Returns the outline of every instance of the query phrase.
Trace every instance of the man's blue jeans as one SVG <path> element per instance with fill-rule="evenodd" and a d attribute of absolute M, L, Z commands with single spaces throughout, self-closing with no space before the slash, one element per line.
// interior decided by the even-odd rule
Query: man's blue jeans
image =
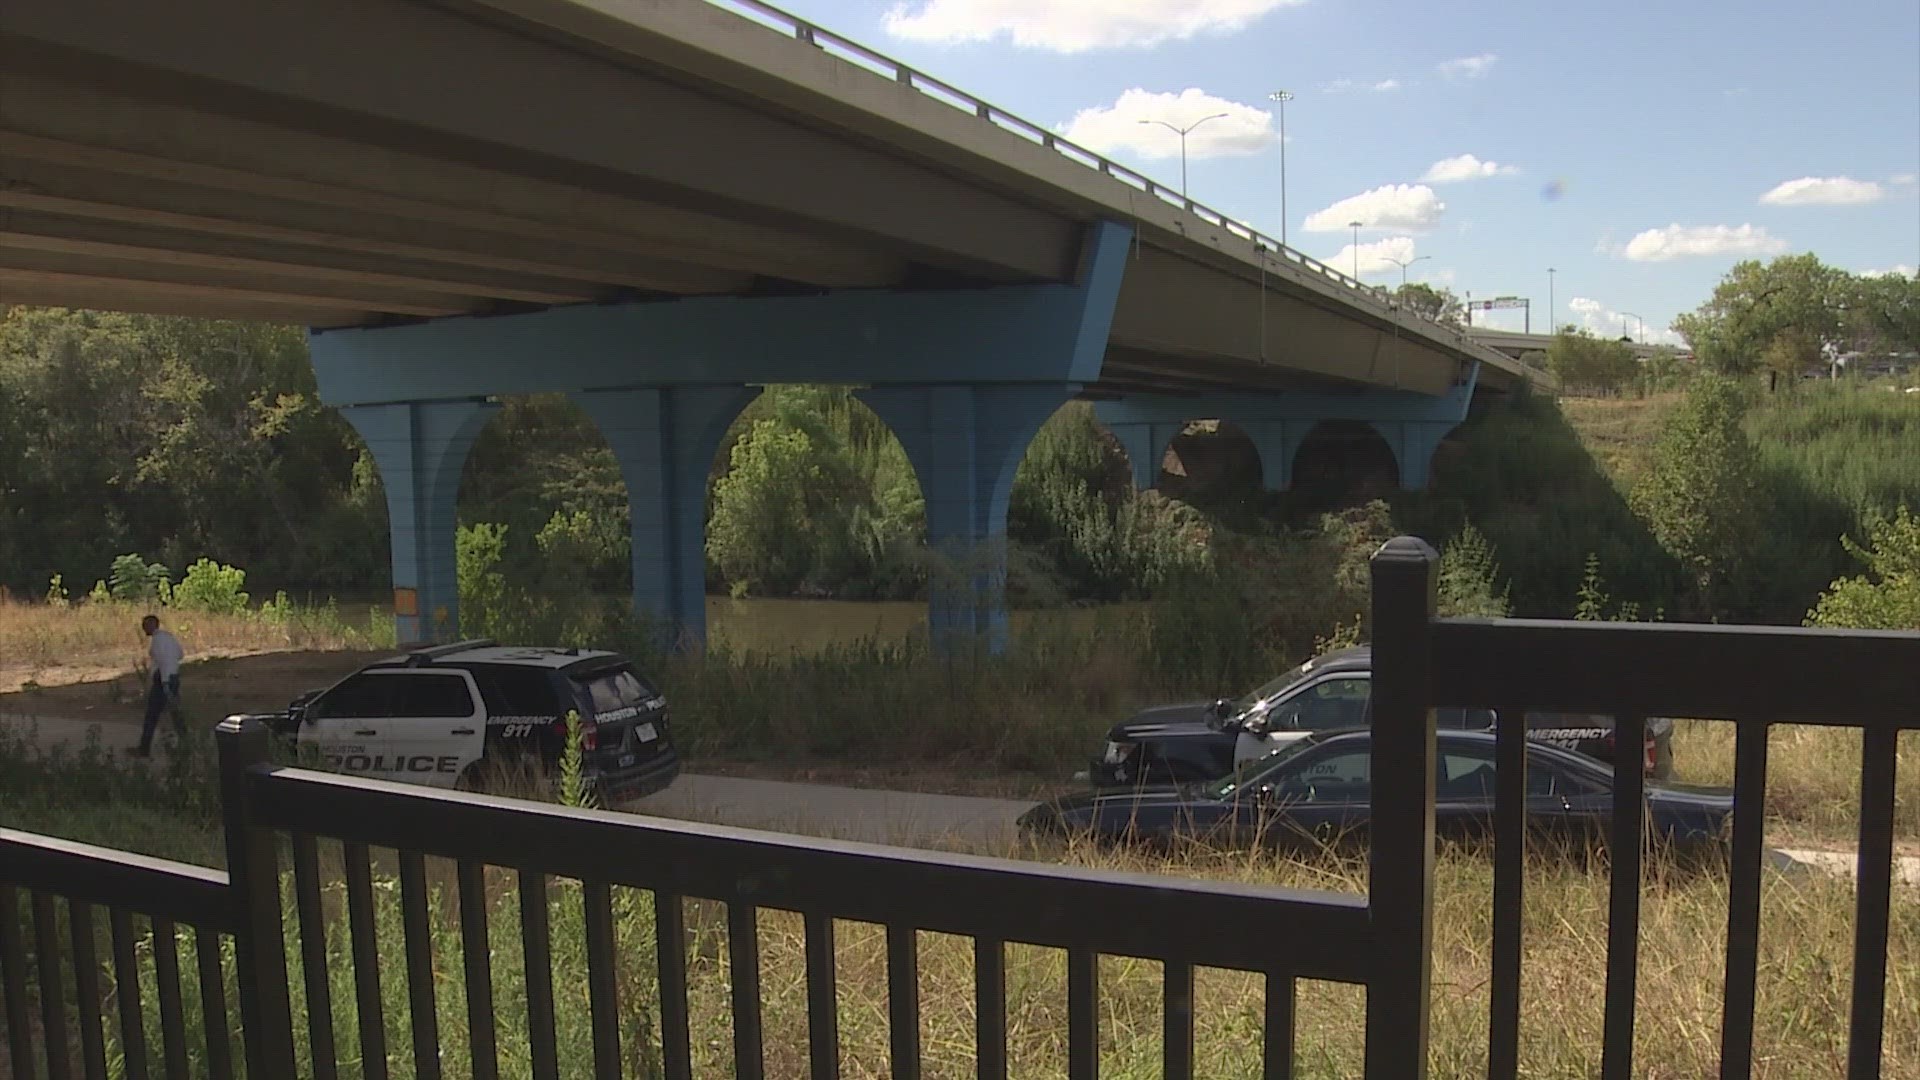
<path fill-rule="evenodd" d="M 163 711 L 170 712 L 177 732 L 184 738 L 186 733 L 184 718 L 180 709 L 180 680 L 177 674 L 163 679 L 157 672 L 151 679 L 139 748 L 143 752 L 149 751 L 159 719 Z"/>

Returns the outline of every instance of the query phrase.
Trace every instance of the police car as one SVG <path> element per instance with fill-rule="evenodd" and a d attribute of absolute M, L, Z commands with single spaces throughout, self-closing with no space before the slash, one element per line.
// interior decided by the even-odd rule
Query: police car
<path fill-rule="evenodd" d="M 330 769 L 355 775 L 448 788 L 484 790 L 517 771 L 548 772 L 557 765 L 566 741 L 566 714 L 579 713 L 584 773 L 604 800 L 635 798 L 666 788 L 678 774 L 679 760 L 668 733 L 666 698 L 621 655 L 607 651 L 500 646 L 489 640 L 472 640 L 411 651 L 370 664 L 329 688 L 301 695 L 284 713 L 266 717 L 274 728 Z"/>

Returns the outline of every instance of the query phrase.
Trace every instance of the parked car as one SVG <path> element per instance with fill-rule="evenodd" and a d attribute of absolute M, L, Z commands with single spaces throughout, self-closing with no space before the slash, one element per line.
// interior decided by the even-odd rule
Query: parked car
<path fill-rule="evenodd" d="M 1036 805 L 1018 820 L 1022 829 L 1040 834 L 1082 834 L 1107 839 L 1140 839 L 1190 836 L 1237 842 L 1335 837 L 1365 827 L 1371 818 L 1371 731 L 1311 732 L 1213 782 L 1084 792 Z M 1538 830 L 1572 836 L 1606 835 L 1613 808 L 1613 770 L 1587 756 L 1551 744 L 1528 743 L 1527 806 L 1529 825 Z M 1483 834 L 1490 828 L 1495 787 L 1495 737 L 1484 732 L 1449 730 L 1437 733 L 1436 830 L 1454 836 Z M 1647 819 L 1654 834 L 1684 845 L 1720 841 L 1732 817 L 1732 792 L 1649 780 L 1646 785 Z"/>
<path fill-rule="evenodd" d="M 285 712 L 265 717 L 276 730 L 334 770 L 368 777 L 446 787 L 481 789 L 518 770 L 550 771 L 557 765 L 566 741 L 566 714 L 579 713 L 584 775 L 598 795 L 608 800 L 642 796 L 667 787 L 677 775 L 680 763 L 670 737 L 666 699 L 622 655 L 604 651 L 499 646 L 489 640 L 472 640 L 413 651 L 369 664 L 331 687 L 302 694 Z"/>
<path fill-rule="evenodd" d="M 1102 756 L 1090 764 L 1086 774 L 1097 787 L 1211 780 L 1313 732 L 1365 727 L 1370 723 L 1371 649 L 1362 646 L 1329 652 L 1304 663 L 1238 699 L 1191 702 L 1146 709 L 1109 730 Z M 1528 738 L 1564 747 L 1612 763 L 1614 720 L 1611 716 L 1539 712 L 1528 714 Z M 1671 719 L 1648 720 L 1644 759 L 1649 776 L 1662 780 L 1672 776 Z M 1491 731 L 1498 716 L 1492 709 L 1437 709 L 1437 725 L 1442 729 Z"/>

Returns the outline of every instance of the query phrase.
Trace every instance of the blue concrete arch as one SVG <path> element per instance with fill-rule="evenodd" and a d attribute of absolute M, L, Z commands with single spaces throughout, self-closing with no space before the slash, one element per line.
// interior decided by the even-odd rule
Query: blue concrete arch
<path fill-rule="evenodd" d="M 566 392 L 594 418 L 622 464 L 634 520 L 635 610 L 661 618 L 682 641 L 704 630 L 704 478 L 728 424 L 762 384 L 801 381 L 853 384 L 904 444 L 926 494 L 930 537 L 944 550 L 970 549 L 974 567 L 964 588 L 937 589 L 929 615 L 944 642 L 963 630 L 996 646 L 1004 642 L 1005 510 L 1018 460 L 1037 429 L 1053 411 L 1100 375 L 1133 233 L 1129 226 L 1104 220 L 1089 227 L 1075 281 L 959 289 L 842 289 L 815 296 L 734 297 L 569 306 L 516 315 L 447 318 L 404 325 L 314 332 L 309 344 L 322 399 L 361 417 L 355 424 L 386 447 L 375 454 L 383 473 L 404 477 L 388 487 L 395 524 L 395 580 L 417 591 L 429 616 L 402 616 L 403 637 L 457 630 L 451 496 L 472 437 L 459 422 L 480 398 L 515 393 Z"/>
<path fill-rule="evenodd" d="M 1466 417 L 1477 382 L 1478 365 L 1474 363 L 1445 395 L 1433 396 L 1397 390 L 1372 390 L 1343 393 L 1312 391 L 1235 395 L 1220 394 L 1185 397 L 1142 395 L 1096 403 L 1096 415 L 1119 437 L 1135 462 L 1134 475 L 1137 486 L 1151 486 L 1158 474 L 1158 457 L 1151 472 L 1142 467 L 1132 451 L 1137 444 L 1147 454 L 1163 451 L 1181 425 L 1194 417 L 1230 420 L 1246 431 L 1260 453 L 1264 484 L 1271 491 L 1289 490 L 1300 447 L 1322 420 L 1349 419 L 1366 423 L 1379 433 L 1393 452 L 1403 490 L 1423 490 L 1430 484 L 1433 455 L 1440 441 Z"/>
<path fill-rule="evenodd" d="M 608 442 L 620 466 L 629 501 L 634 615 L 654 623 L 666 647 L 686 648 L 704 640 L 706 625 L 705 586 L 705 523 L 707 482 L 717 449 L 733 419 L 761 392 L 759 386 L 641 387 L 577 392 L 569 396 L 585 411 Z"/>
<path fill-rule="evenodd" d="M 399 644 L 427 642 L 457 635 L 460 627 L 455 552 L 456 506 L 463 466 L 473 444 L 499 405 L 478 400 L 369 404 L 344 407 L 341 414 L 362 438 L 380 471 L 388 507 L 396 634 Z"/>

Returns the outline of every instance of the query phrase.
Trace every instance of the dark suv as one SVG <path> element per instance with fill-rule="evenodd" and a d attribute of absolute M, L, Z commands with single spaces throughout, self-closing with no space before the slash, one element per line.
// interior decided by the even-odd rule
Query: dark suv
<path fill-rule="evenodd" d="M 266 717 L 277 731 L 318 756 L 331 769 L 359 775 L 442 787 L 485 788 L 492 779 L 522 769 L 545 773 L 557 766 L 566 741 L 566 714 L 579 713 L 584 774 L 602 800 L 635 798 L 666 788 L 678 774 L 679 760 L 670 738 L 665 697 L 620 654 L 590 650 L 499 646 L 485 639 L 416 650 L 375 662 L 329 688 L 301 695 L 285 712 Z"/>
<path fill-rule="evenodd" d="M 1229 774 L 1235 768 L 1313 733 L 1370 726 L 1371 649 L 1362 646 L 1326 653 L 1294 668 L 1238 699 L 1192 702 L 1147 709 L 1110 729 L 1102 757 L 1091 764 L 1087 776 L 1101 786 L 1213 780 Z M 1615 722 L 1611 716 L 1529 712 L 1527 738 L 1561 746 L 1608 762 L 1612 760 Z M 1643 763 L 1649 775 L 1663 779 L 1672 775 L 1671 720 L 1651 718 L 1647 723 Z M 1455 730 L 1492 730 L 1497 716 L 1491 709 L 1436 709 L 1438 728 Z"/>

